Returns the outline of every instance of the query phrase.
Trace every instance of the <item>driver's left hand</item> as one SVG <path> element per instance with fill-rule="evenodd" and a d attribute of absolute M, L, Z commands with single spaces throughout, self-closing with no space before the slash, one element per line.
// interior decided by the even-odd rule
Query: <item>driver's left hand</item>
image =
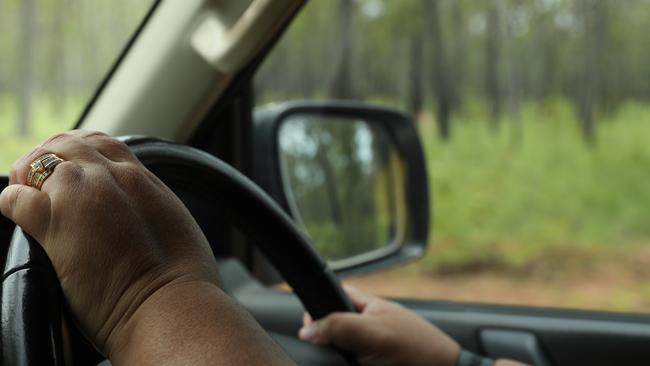
<path fill-rule="evenodd" d="M 126 363 L 163 359 L 168 362 L 179 356 L 178 363 L 197 364 L 208 358 L 228 356 L 227 346 L 246 347 L 247 343 L 266 346 L 275 357 L 281 353 L 268 343 L 268 337 L 255 322 L 219 289 L 215 261 L 206 239 L 196 223 L 182 203 L 163 183 L 140 163 L 126 145 L 101 133 L 81 131 L 73 131 L 52 137 L 18 160 L 12 167 L 9 186 L 0 194 L 0 208 L 3 214 L 20 226 L 43 246 L 55 268 L 71 313 L 83 332 L 104 354 L 119 358 Z M 31 162 L 46 153 L 53 153 L 64 159 L 44 182 L 40 190 L 26 185 Z M 233 363 L 240 358 L 226 359 Z M 184 351 L 192 352 L 183 358 Z M 152 357 L 146 360 L 147 351 Z"/>

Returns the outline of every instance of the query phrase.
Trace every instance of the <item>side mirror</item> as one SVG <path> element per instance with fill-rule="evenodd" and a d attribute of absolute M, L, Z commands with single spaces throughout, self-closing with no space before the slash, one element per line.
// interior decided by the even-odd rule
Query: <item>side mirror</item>
<path fill-rule="evenodd" d="M 429 215 L 428 185 L 423 153 L 413 121 L 407 116 L 397 111 L 354 102 L 298 102 L 273 105 L 256 110 L 254 115 L 255 167 L 255 179 L 286 211 L 310 238 L 315 248 L 328 262 L 332 269 L 340 275 L 369 272 L 422 256 L 427 246 Z"/>

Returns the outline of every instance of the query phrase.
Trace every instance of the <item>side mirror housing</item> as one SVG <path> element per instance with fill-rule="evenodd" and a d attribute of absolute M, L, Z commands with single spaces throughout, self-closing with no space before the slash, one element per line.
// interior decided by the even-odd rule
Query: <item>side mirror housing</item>
<path fill-rule="evenodd" d="M 273 105 L 256 109 L 254 116 L 254 147 L 255 179 L 286 211 L 310 238 L 315 248 L 328 262 L 331 268 L 339 275 L 366 273 L 398 264 L 422 256 L 427 248 L 430 203 L 423 151 L 412 119 L 400 112 L 363 103 L 343 101 L 328 102 L 293 102 Z"/>

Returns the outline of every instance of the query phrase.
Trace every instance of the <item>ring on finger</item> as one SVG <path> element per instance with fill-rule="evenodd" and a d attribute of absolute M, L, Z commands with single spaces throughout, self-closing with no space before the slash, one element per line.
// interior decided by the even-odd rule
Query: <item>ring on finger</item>
<path fill-rule="evenodd" d="M 63 159 L 52 153 L 48 153 L 39 157 L 33 161 L 30 165 L 30 170 L 27 177 L 27 185 L 35 188 L 40 190 L 42 185 L 47 178 L 51 175 L 57 165 L 64 161 Z"/>

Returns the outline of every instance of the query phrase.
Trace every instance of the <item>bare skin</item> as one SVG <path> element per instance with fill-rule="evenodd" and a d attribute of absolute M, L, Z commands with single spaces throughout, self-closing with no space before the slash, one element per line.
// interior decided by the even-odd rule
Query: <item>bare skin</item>
<path fill-rule="evenodd" d="M 115 364 L 163 365 L 252 364 L 290 364 L 290 360 L 251 317 L 219 288 L 215 262 L 208 244 L 200 229 L 180 200 L 157 178 L 142 166 L 125 145 L 100 133 L 74 131 L 52 137 L 16 162 L 11 170 L 10 184 L 0 195 L 0 211 L 32 236 L 44 247 L 55 268 L 71 312 L 84 334 Z M 40 156 L 51 151 L 65 160 L 44 183 L 40 191 L 25 185 L 30 163 Z"/>
<path fill-rule="evenodd" d="M 303 326 L 299 332 L 299 339 L 321 345 L 332 345 L 349 352 L 357 357 L 361 365 L 405 365 L 452 366 L 456 364 L 461 349 L 456 341 L 420 316 L 396 303 L 368 294 L 347 285 L 346 290 L 359 313 L 336 313 L 314 322 L 308 315 L 304 315 Z M 508 360 L 497 360 L 496 366 L 520 366 L 524 364 Z"/>

